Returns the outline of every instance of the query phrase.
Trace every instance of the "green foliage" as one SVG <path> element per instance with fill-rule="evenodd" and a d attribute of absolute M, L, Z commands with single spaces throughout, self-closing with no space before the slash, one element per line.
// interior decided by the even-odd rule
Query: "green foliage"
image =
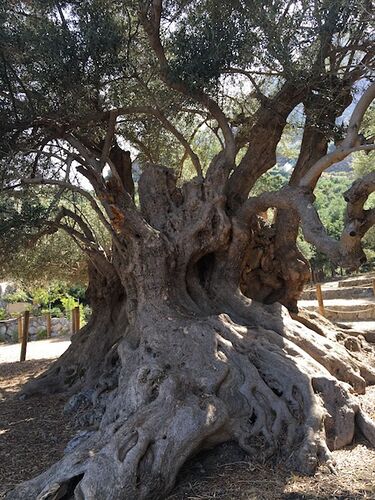
<path fill-rule="evenodd" d="M 300 230 L 298 236 L 297 240 L 297 244 L 298 248 L 307 260 L 312 261 L 316 256 L 316 251 L 314 247 L 304 239 L 301 231 Z"/>
<path fill-rule="evenodd" d="M 41 329 L 37 331 L 36 335 L 36 339 L 38 340 L 42 340 L 47 338 L 47 330 L 43 329 Z"/>
<path fill-rule="evenodd" d="M 58 307 L 51 307 L 53 308 L 49 308 L 41 309 L 41 314 L 43 314 L 50 313 L 52 318 L 53 317 L 59 318 L 63 316 L 63 311 Z"/>
<path fill-rule="evenodd" d="M 266 173 L 258 179 L 251 191 L 250 196 L 258 196 L 263 192 L 272 191 L 276 191 L 288 183 L 288 175 L 277 166 L 271 169 Z"/>
<path fill-rule="evenodd" d="M 70 319 L 71 319 L 71 315 L 72 309 L 73 309 L 79 305 L 78 301 L 73 297 L 69 295 L 66 294 L 65 296 L 60 298 L 66 316 Z"/>
<path fill-rule="evenodd" d="M 53 287 L 45 288 L 38 287 L 33 290 L 33 302 L 38 305 L 42 307 L 46 307 L 52 303 L 60 300 L 63 295 L 62 286 L 56 283 Z"/>
<path fill-rule="evenodd" d="M 357 152 L 354 156 L 352 163 L 353 169 L 355 173 L 358 178 L 371 172 L 375 171 L 375 154 L 372 152 L 368 154 L 364 152 Z"/>
<path fill-rule="evenodd" d="M 0 320 L 5 320 L 7 318 L 7 314 L 5 309 L 4 308 L 0 308 Z"/>
<path fill-rule="evenodd" d="M 360 177 L 375 170 L 375 152 L 357 152 L 353 157 L 352 164 L 354 172 L 356 177 Z M 362 134 L 368 139 L 369 138 L 375 139 L 375 105 L 373 104 L 367 111 L 364 117 L 361 129 Z"/>
<path fill-rule="evenodd" d="M 333 32 L 343 33 L 351 23 L 355 23 L 364 8 L 363 2 L 337 0 L 333 2 L 305 3 L 292 9 L 283 1 L 277 0 L 257 2 L 248 0 L 238 1 L 225 0 L 221 2 L 210 0 L 194 1 L 169 2 L 170 16 L 175 19 L 175 28 L 169 39 L 168 48 L 172 55 L 172 69 L 174 74 L 192 87 L 208 87 L 218 81 L 223 71 L 230 66 L 256 66 L 266 68 L 280 68 L 285 74 L 299 78 L 313 59 L 317 47 L 314 43 L 320 28 L 328 33 Z"/>
<path fill-rule="evenodd" d="M 69 295 L 73 296 L 76 299 L 81 303 L 85 303 L 86 301 L 86 287 L 81 284 L 73 284 L 69 286 L 68 291 Z"/>
<path fill-rule="evenodd" d="M 366 234 L 363 240 L 363 245 L 366 256 L 369 263 L 375 264 L 375 227 L 372 227 Z"/>
<path fill-rule="evenodd" d="M 30 295 L 27 294 L 27 292 L 21 289 L 19 289 L 11 293 L 8 293 L 3 296 L 3 300 L 4 300 L 9 303 L 25 302 L 29 302 L 31 299 Z"/>
<path fill-rule="evenodd" d="M 255 36 L 250 29 L 250 20 L 236 2 L 217 2 L 213 0 L 207 0 L 202 2 L 191 2 L 186 9 L 186 14 L 182 19 L 178 28 L 169 41 L 169 48 L 173 56 L 171 63 L 172 73 L 185 82 L 192 88 L 200 88 L 216 84 L 224 69 L 239 62 L 245 44 L 255 43 Z"/>
<path fill-rule="evenodd" d="M 292 116 L 289 121 L 284 128 L 282 136 L 280 141 L 277 147 L 277 155 L 282 158 L 284 158 L 294 163 L 297 159 L 299 154 L 303 130 L 303 124 L 299 123 L 300 118 L 296 113 L 292 113 Z"/>
<path fill-rule="evenodd" d="M 74 297 L 67 295 L 61 299 L 66 317 L 70 320 L 72 319 L 72 311 L 75 307 L 79 307 L 80 321 L 80 325 L 81 327 L 86 324 L 87 320 L 91 313 L 91 309 L 87 306 L 83 305 L 84 304 L 78 302 Z"/>
<path fill-rule="evenodd" d="M 47 206 L 41 202 L 37 194 L 25 189 L 20 197 L 21 192 L 15 192 L 13 196 L 0 194 L 0 236 L 1 240 L 0 249 L 0 256 L 6 252 L 17 252 L 19 245 L 25 245 L 30 238 L 40 226 L 40 222 L 45 217 L 47 210 Z"/>
<path fill-rule="evenodd" d="M 13 292 L 6 295 L 3 299 L 9 302 L 25 302 L 26 300 L 30 302 L 29 308 L 34 316 L 38 316 L 41 314 L 50 313 L 52 317 L 60 317 L 65 316 L 71 319 L 71 310 L 75 307 L 79 305 L 80 309 L 81 325 L 85 324 L 87 318 L 90 314 L 90 308 L 85 303 L 85 287 L 80 284 L 72 285 L 61 282 L 53 282 L 48 288 L 38 287 L 26 289 L 18 288 Z M 0 319 L 3 310 L 0 309 Z"/>
<path fill-rule="evenodd" d="M 43 216 L 40 220 L 41 213 L 39 210 L 37 218 L 24 212 L 21 221 L 17 208 L 19 204 L 17 197 L 0 195 L 0 200 L 6 200 L 6 204 L 13 207 L 12 211 L 0 212 L 0 275 L 2 279 L 21 281 L 26 288 L 51 287 L 51 282 L 61 281 L 86 284 L 87 278 L 86 258 L 80 249 L 68 234 L 62 230 L 41 237 L 37 236 L 45 223 L 44 217 L 47 213 L 53 218 L 53 197 L 51 192 L 42 193 L 39 189 L 34 193 L 33 198 L 38 207 L 43 207 Z M 73 199 L 72 195 L 67 193 L 63 198 L 63 205 L 79 212 L 90 227 L 100 245 L 104 248 L 109 248 L 109 236 L 88 203 L 80 199 Z M 22 193 L 16 193 L 18 197 Z"/>
<path fill-rule="evenodd" d="M 324 173 L 318 183 L 316 190 L 314 192 L 316 199 L 315 203 L 321 219 L 326 228 L 329 235 L 337 239 L 340 237 L 344 223 L 344 215 L 346 207 L 346 203 L 343 197 L 343 193 L 350 187 L 354 179 L 354 178 L 346 173 L 344 174 L 334 174 Z"/>
<path fill-rule="evenodd" d="M 11 2 L 14 8 L 2 8 L 0 14 L 0 27 L 2 39 L 2 61 L 0 77 L 5 81 L 9 78 L 16 62 L 20 77 L 15 86 L 15 93 L 22 92 L 24 99 L 23 105 L 18 102 L 19 112 L 37 114 L 48 112 L 72 113 L 76 114 L 85 111 L 94 99 L 98 98 L 99 91 L 106 79 L 122 75 L 127 63 L 127 15 L 122 1 L 96 0 L 77 2 L 64 2 L 66 7 L 59 11 L 55 2 L 37 0 L 32 2 Z M 29 82 L 34 82 L 33 88 L 27 88 Z M 21 86 L 22 80 L 27 83 Z"/>

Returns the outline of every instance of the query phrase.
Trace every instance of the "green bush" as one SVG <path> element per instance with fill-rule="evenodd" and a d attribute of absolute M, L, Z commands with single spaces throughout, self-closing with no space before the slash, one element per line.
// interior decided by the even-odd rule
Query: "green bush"
<path fill-rule="evenodd" d="M 2 320 L 6 319 L 7 315 L 6 310 L 4 308 L 0 308 L 0 320 Z"/>
<path fill-rule="evenodd" d="M 36 339 L 39 340 L 46 339 L 47 337 L 47 330 L 43 329 L 40 329 L 36 334 Z"/>
<path fill-rule="evenodd" d="M 63 306 L 66 315 L 68 319 L 71 319 L 71 313 L 72 309 L 73 309 L 79 305 L 78 301 L 75 300 L 75 298 L 69 295 L 65 295 L 67 296 L 61 298 L 61 302 Z"/>
<path fill-rule="evenodd" d="M 30 297 L 25 291 L 21 290 L 17 290 L 16 292 L 10 293 L 5 294 L 3 298 L 6 302 L 11 303 L 24 302 L 28 302 L 30 299 Z"/>
<path fill-rule="evenodd" d="M 62 310 L 58 307 L 53 307 L 49 309 L 45 308 L 41 310 L 41 315 L 49 313 L 51 314 L 51 317 L 58 318 L 59 318 L 63 316 L 63 314 Z"/>

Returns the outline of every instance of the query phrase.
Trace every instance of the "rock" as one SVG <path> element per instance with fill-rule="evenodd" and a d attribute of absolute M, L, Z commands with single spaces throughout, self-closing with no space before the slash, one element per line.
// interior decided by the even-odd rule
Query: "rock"
<path fill-rule="evenodd" d="M 375 343 L 375 331 L 365 331 L 367 332 L 363 332 L 363 334 L 367 342 L 374 343 Z"/>
<path fill-rule="evenodd" d="M 344 344 L 345 346 L 349 351 L 358 352 L 360 351 L 362 346 L 361 345 L 360 341 L 355 337 L 349 337 L 345 340 Z"/>

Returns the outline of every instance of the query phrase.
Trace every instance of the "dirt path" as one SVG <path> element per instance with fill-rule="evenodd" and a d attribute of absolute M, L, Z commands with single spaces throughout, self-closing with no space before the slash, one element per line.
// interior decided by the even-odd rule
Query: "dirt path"
<path fill-rule="evenodd" d="M 20 482 L 36 475 L 62 456 L 64 448 L 74 432 L 70 422 L 63 414 L 63 407 L 66 401 L 58 395 L 35 397 L 24 400 L 17 399 L 17 393 L 26 381 L 39 375 L 51 364 L 51 360 L 30 360 L 23 363 L 18 362 L 14 363 L 0 363 L 0 499 L 4 496 L 6 491 Z M 26 500 L 36 500 L 31 498 Z"/>
<path fill-rule="evenodd" d="M 59 337 L 45 340 L 33 341 L 28 342 L 26 358 L 27 360 L 46 359 L 58 358 L 70 345 L 70 341 L 68 337 Z M 0 363 L 9 363 L 19 361 L 21 344 L 0 344 Z"/>

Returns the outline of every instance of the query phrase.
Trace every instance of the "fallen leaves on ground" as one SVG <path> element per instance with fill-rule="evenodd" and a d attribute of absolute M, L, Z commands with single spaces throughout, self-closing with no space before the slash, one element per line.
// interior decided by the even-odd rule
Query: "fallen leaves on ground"
<path fill-rule="evenodd" d="M 269 464 L 257 464 L 234 444 L 227 443 L 214 450 L 200 454 L 185 465 L 179 475 L 177 485 L 167 500 L 275 500 L 279 499 L 290 500 L 361 500 L 375 499 L 375 450 L 368 448 L 364 439 L 357 435 L 356 442 L 351 446 L 333 453 L 336 464 L 336 475 L 323 466 L 314 477 L 304 477 L 291 473 L 280 467 L 273 467 Z M 35 360 L 22 363 L 0 363 L 0 498 L 4 496 L 5 492 L 20 482 L 33 477 L 62 457 L 64 448 L 75 432 L 67 417 L 63 416 L 62 410 L 66 401 L 64 397 L 57 395 L 33 397 L 25 400 L 18 399 L 17 394 L 23 385 L 29 378 L 38 376 L 49 366 L 52 360 Z M 362 404 L 368 413 L 375 417 L 375 387 L 369 387 L 365 396 L 361 396 Z"/>
<path fill-rule="evenodd" d="M 35 396 L 21 401 L 16 395 L 27 380 L 40 374 L 50 365 L 51 360 L 32 360 L 30 361 L 0 364 L 0 494 L 0 498 L 4 496 L 6 491 L 22 481 L 29 479 L 40 473 L 62 456 L 64 448 L 74 432 L 69 421 L 62 412 L 66 400 L 59 395 L 41 396 Z"/>

